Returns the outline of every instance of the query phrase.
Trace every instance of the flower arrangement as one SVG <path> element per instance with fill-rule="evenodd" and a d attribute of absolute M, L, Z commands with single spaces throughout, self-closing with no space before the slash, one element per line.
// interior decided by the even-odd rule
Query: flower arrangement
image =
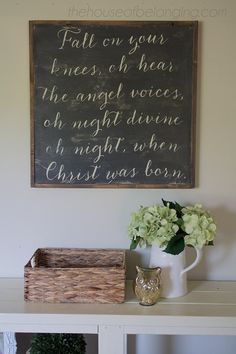
<path fill-rule="evenodd" d="M 176 255 L 182 252 L 186 246 L 194 246 L 199 249 L 206 245 L 213 245 L 213 241 L 216 233 L 216 226 L 212 217 L 208 211 L 204 210 L 200 204 L 184 207 L 176 202 L 170 202 L 162 199 L 163 205 L 155 205 L 148 207 L 140 207 L 139 211 L 132 214 L 130 223 L 128 227 L 128 234 L 131 240 L 130 249 L 135 249 L 138 245 L 142 247 L 154 245 L 158 245 L 164 252 Z"/>

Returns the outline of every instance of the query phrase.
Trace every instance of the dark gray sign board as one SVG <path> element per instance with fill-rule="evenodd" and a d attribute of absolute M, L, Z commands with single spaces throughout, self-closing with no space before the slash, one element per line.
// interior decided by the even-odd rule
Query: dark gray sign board
<path fill-rule="evenodd" d="M 197 31 L 198 25 L 196 21 L 187 22 L 97 21 L 30 21 L 30 66 L 31 88 L 31 183 L 33 187 L 67 187 L 138 188 L 194 188 L 195 160 L 195 129 L 197 50 Z"/>

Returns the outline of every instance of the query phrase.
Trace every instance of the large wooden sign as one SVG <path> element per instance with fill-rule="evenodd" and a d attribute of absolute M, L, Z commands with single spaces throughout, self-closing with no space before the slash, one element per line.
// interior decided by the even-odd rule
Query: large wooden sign
<path fill-rule="evenodd" d="M 112 187 L 185 188 L 194 186 L 194 145 L 196 86 L 197 40 L 197 22 L 139 22 L 31 21 L 30 26 L 31 103 L 31 127 L 32 187 Z"/>

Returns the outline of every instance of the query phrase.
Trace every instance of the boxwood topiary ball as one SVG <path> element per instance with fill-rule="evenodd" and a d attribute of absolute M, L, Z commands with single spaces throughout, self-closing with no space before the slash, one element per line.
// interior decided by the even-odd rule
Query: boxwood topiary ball
<path fill-rule="evenodd" d="M 86 343 L 83 334 L 36 334 L 32 339 L 31 343 L 30 354 L 86 354 Z"/>

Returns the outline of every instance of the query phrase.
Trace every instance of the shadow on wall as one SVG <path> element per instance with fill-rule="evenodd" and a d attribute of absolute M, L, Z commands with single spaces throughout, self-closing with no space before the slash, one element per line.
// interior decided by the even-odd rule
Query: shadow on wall
<path fill-rule="evenodd" d="M 132 250 L 132 251 L 127 250 L 127 262 L 126 267 L 127 271 L 126 278 L 129 279 L 135 279 L 136 275 L 136 265 L 145 266 L 143 267 L 148 266 L 149 263 L 150 251 L 149 249 L 143 249 L 137 248 L 136 250 Z"/>
<path fill-rule="evenodd" d="M 17 354 L 25 354 L 29 348 L 31 339 L 32 338 L 32 334 L 30 333 L 18 333 L 16 334 L 17 348 Z"/>
<path fill-rule="evenodd" d="M 203 251 L 203 255 L 202 259 L 200 263 L 194 270 L 190 271 L 189 279 L 214 280 L 211 274 L 216 271 L 215 270 L 217 266 L 217 273 L 221 275 L 221 265 L 223 270 L 225 267 L 224 263 L 230 258 L 230 254 L 235 247 L 236 240 L 234 236 L 235 234 L 235 225 L 236 215 L 228 209 L 224 207 L 219 207 L 212 210 L 212 214 L 216 223 L 217 227 L 217 231 L 216 238 L 214 242 L 214 246 L 208 246 L 204 247 Z M 187 250 L 187 264 L 190 264 L 195 256 L 195 252 L 190 246 Z M 231 280 L 223 276 L 222 274 L 222 278 L 218 277 L 216 280 Z"/>

